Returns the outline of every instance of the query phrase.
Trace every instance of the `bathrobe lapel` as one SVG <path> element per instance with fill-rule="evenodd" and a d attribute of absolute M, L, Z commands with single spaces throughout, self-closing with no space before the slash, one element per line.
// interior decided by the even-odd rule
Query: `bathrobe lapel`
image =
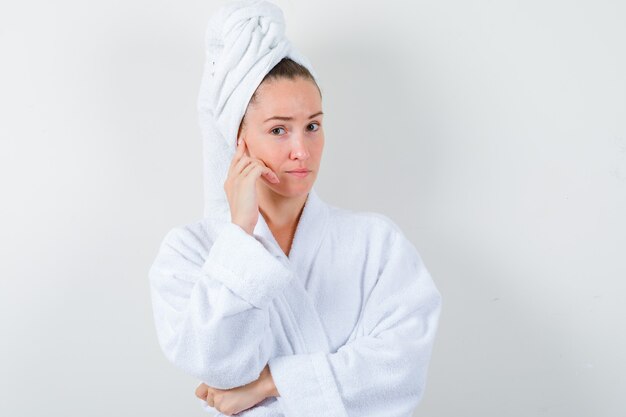
<path fill-rule="evenodd" d="M 280 298 L 290 311 L 295 322 L 293 328 L 298 333 L 293 343 L 297 350 L 294 354 L 301 353 L 330 352 L 329 338 L 321 322 L 319 313 L 305 287 L 305 281 L 310 271 L 329 224 L 329 207 L 319 197 L 313 187 L 309 193 L 299 220 L 288 258 L 283 252 L 263 217 L 259 212 L 259 219 L 253 233 L 261 239 L 270 252 L 290 265 L 296 274 Z"/>

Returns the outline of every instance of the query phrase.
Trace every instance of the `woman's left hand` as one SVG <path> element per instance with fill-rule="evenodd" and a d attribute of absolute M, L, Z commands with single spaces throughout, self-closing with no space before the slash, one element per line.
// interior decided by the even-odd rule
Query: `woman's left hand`
<path fill-rule="evenodd" d="M 250 408 L 261 402 L 268 397 L 268 393 L 267 376 L 269 372 L 266 367 L 258 379 L 246 385 L 225 390 L 214 388 L 202 383 L 197 387 L 195 393 L 197 397 L 205 401 L 220 412 L 226 415 L 233 415 Z"/>

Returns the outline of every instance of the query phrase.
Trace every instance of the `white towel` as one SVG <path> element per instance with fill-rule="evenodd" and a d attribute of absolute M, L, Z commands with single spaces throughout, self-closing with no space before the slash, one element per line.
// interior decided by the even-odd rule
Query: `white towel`
<path fill-rule="evenodd" d="M 277 5 L 265 0 L 238 0 L 227 3 L 210 18 L 206 32 L 206 57 L 198 101 L 199 122 L 203 140 L 204 184 L 205 199 L 204 217 L 208 216 L 230 220 L 230 209 L 223 186 L 226 179 L 228 168 L 235 152 L 238 128 L 251 97 L 267 73 L 284 57 L 288 57 L 306 67 L 320 85 L 317 75 L 309 60 L 295 49 L 285 35 L 285 22 L 283 12 Z"/>

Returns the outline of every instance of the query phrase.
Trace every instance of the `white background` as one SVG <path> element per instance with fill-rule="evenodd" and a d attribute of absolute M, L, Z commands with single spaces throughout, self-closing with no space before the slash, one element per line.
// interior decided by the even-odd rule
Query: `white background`
<path fill-rule="evenodd" d="M 624 416 L 626 384 L 626 263 L 626 5 L 620 1 L 340 1 L 279 1 L 287 19 L 287 35 L 319 71 L 324 99 L 326 146 L 316 190 L 326 202 L 351 209 L 379 211 L 394 219 L 416 245 L 443 296 L 443 311 L 424 398 L 414 415 L 431 417 Z M 166 361 L 159 348 L 153 326 L 147 274 L 161 239 L 171 227 L 200 219 L 202 212 L 202 148 L 195 107 L 204 57 L 203 38 L 208 18 L 223 1 L 2 1 L 0 8 L 0 241 L 2 257 L 0 264 L 0 416 L 205 416 L 193 393 L 197 382 Z"/>

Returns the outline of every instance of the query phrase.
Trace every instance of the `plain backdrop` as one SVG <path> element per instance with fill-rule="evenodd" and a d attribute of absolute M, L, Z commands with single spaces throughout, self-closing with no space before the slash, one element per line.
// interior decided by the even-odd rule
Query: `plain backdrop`
<path fill-rule="evenodd" d="M 320 72 L 327 143 L 316 187 L 323 200 L 344 208 L 382 212 L 397 222 L 418 249 L 443 296 L 443 309 L 425 395 L 414 415 L 434 417 L 621 417 L 626 415 L 626 302 L 626 24 L 626 3 L 619 1 L 491 0 L 364 1 L 277 1 L 285 12 L 288 36 Z M 168 363 L 159 348 L 153 325 L 147 272 L 168 229 L 202 218 L 202 145 L 197 121 L 196 102 L 204 57 L 203 40 L 207 19 L 224 1 L 46 1 L 2 2 L 0 6 L 0 314 L 0 416 L 208 416 L 193 394 L 198 382 Z"/>

